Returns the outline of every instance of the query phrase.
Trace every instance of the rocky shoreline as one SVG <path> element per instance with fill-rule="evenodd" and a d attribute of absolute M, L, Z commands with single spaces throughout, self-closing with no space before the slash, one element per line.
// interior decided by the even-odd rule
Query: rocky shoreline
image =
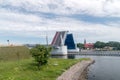
<path fill-rule="evenodd" d="M 87 69 L 90 65 L 94 63 L 95 61 L 91 59 L 92 60 L 90 60 L 79 62 L 76 64 L 72 66 L 60 76 L 56 79 L 58 80 L 86 80 L 87 78 Z"/>

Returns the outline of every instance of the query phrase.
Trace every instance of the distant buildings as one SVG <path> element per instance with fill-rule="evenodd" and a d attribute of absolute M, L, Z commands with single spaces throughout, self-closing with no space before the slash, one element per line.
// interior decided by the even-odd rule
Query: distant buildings
<path fill-rule="evenodd" d="M 87 49 L 93 49 L 94 48 L 94 44 L 92 43 L 86 43 L 86 38 L 84 41 L 84 48 Z"/>
<path fill-rule="evenodd" d="M 92 43 L 87 43 L 85 44 L 84 45 L 85 49 L 93 49 L 94 48 L 94 44 Z"/>

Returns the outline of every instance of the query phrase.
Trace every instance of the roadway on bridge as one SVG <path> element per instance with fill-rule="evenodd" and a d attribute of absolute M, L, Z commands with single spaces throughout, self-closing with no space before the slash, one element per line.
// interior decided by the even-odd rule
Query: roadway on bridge
<path fill-rule="evenodd" d="M 68 53 L 68 55 L 81 55 L 82 57 L 82 55 L 95 56 L 120 56 L 120 51 L 82 51 L 78 53 Z"/>

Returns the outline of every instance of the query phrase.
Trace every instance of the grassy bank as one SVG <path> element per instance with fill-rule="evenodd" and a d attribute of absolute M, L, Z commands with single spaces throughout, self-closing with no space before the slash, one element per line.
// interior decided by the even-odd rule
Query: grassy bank
<path fill-rule="evenodd" d="M 78 59 L 80 60 L 76 59 L 57 59 L 53 58 L 55 59 L 49 59 L 49 60 L 48 64 L 41 67 L 39 71 L 36 65 L 33 60 L 34 59 L 26 59 L 18 61 L 12 61 L 4 62 L 0 62 L 0 80 L 55 80 L 58 76 L 72 65 L 80 61 L 85 60 L 89 60 L 87 59 Z"/>
<path fill-rule="evenodd" d="M 29 50 L 27 47 L 23 46 L 12 46 L 14 47 L 10 46 L 8 47 L 0 47 L 0 61 L 6 61 L 13 60 L 22 59 L 29 58 L 30 57 Z"/>

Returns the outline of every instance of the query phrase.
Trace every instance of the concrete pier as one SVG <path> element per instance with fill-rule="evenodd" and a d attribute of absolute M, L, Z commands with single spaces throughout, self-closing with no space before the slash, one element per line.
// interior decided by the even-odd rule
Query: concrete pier
<path fill-rule="evenodd" d="M 93 63 L 94 63 L 94 60 L 89 60 L 87 61 L 83 61 L 76 64 L 71 67 L 60 76 L 56 79 L 58 80 L 86 80 L 86 71 L 89 66 Z"/>

